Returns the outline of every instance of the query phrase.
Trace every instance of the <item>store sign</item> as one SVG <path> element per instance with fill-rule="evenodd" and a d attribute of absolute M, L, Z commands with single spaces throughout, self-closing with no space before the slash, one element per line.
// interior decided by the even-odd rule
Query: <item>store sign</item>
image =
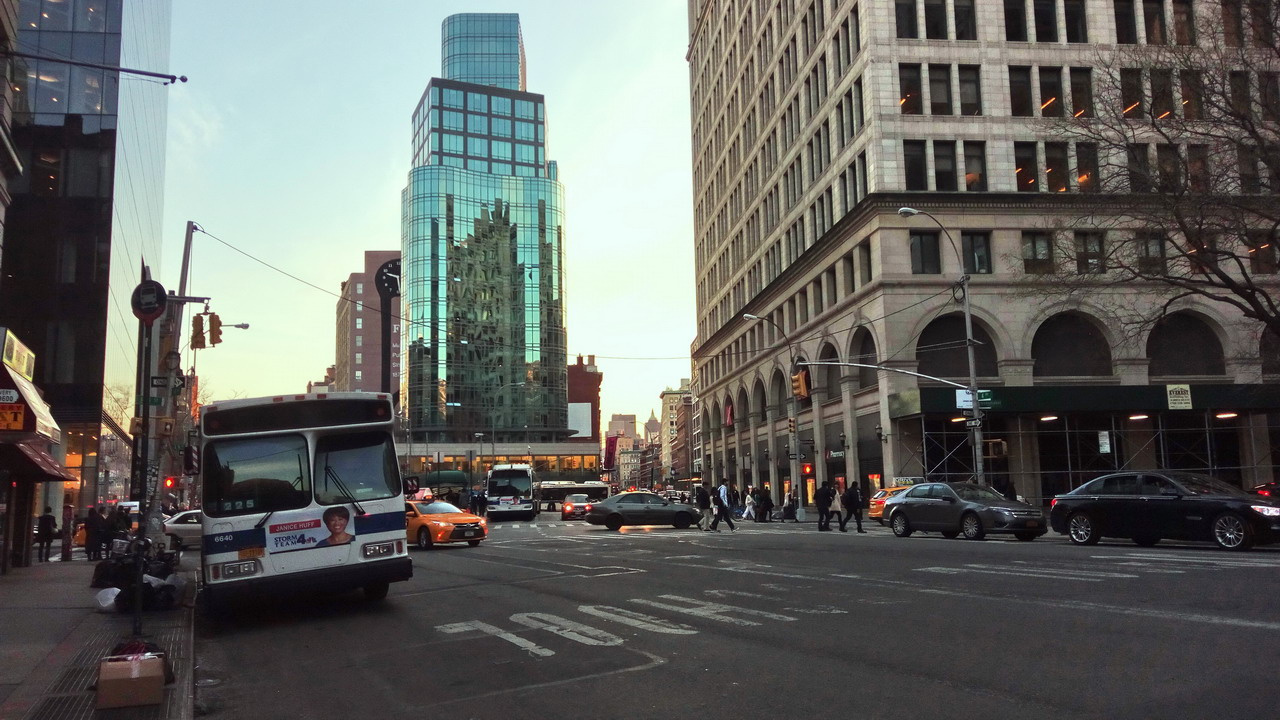
<path fill-rule="evenodd" d="M 20 398 L 20 393 L 15 389 L 0 389 L 0 403 L 17 403 Z"/>
<path fill-rule="evenodd" d="M 1110 435 L 1108 430 L 1098 431 L 1099 454 L 1108 454 L 1112 452 Z"/>
<path fill-rule="evenodd" d="M 1172 384 L 1166 385 L 1167 401 L 1167 406 L 1169 410 L 1188 410 L 1193 409 L 1190 386 L 1186 384 Z"/>
<path fill-rule="evenodd" d="M 24 428 L 26 404 L 20 403 L 4 404 L 0 404 L 0 430 L 11 431 L 22 431 Z"/>
<path fill-rule="evenodd" d="M 3 363 L 17 372 L 28 381 L 33 380 L 34 374 L 34 368 L 35 354 L 28 348 L 11 332 L 6 332 L 4 337 L 3 358 Z"/>

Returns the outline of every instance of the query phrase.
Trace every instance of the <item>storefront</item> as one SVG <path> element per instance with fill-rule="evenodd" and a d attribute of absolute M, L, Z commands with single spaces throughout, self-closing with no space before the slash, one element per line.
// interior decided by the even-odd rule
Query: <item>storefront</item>
<path fill-rule="evenodd" d="M 33 383 L 35 356 L 7 328 L 0 328 L 3 345 L 3 364 L 0 368 L 0 481 L 3 485 L 0 501 L 0 574 L 6 573 L 11 567 L 26 567 L 31 561 L 33 519 L 41 508 L 36 507 L 39 484 L 45 482 L 74 482 L 76 478 L 49 452 L 51 446 L 61 443 L 61 432 L 49 409 Z"/>

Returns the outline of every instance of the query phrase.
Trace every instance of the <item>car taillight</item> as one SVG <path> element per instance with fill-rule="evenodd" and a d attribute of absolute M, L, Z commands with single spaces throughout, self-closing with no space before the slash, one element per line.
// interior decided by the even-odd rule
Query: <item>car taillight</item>
<path fill-rule="evenodd" d="M 592 507 L 589 503 L 584 506 L 584 512 L 588 512 L 590 511 Z"/>
<path fill-rule="evenodd" d="M 1258 494 L 1262 496 L 1268 496 L 1272 495 L 1270 490 L 1267 490 L 1263 489 L 1265 490 L 1260 490 L 1259 489 Z"/>

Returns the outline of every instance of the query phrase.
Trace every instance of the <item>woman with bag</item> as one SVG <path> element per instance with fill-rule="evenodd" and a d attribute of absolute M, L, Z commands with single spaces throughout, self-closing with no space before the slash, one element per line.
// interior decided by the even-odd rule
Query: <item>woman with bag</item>
<path fill-rule="evenodd" d="M 756 520 L 755 514 L 756 510 L 755 491 L 749 490 L 745 495 L 745 503 L 743 512 L 741 516 L 743 520 Z"/>

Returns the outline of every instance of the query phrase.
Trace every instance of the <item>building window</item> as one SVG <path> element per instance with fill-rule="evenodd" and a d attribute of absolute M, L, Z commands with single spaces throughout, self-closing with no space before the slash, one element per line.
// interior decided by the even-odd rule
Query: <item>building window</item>
<path fill-rule="evenodd" d="M 1134 234 L 1138 260 L 1138 272 L 1150 275 L 1161 275 L 1166 273 L 1166 248 L 1167 240 L 1164 233 L 1155 231 L 1140 231 Z"/>
<path fill-rule="evenodd" d="M 1225 45 L 1229 47 L 1240 47 L 1243 36 L 1243 18 L 1242 7 L 1243 3 L 1231 0 L 1221 2 L 1221 18 Z"/>
<path fill-rule="evenodd" d="M 357 282 L 355 285 L 355 294 L 363 294 L 363 283 Z"/>
<path fill-rule="evenodd" d="M 363 353 L 355 353 L 355 364 L 363 364 Z"/>
<path fill-rule="evenodd" d="M 1136 68 L 1128 68 L 1120 70 L 1121 90 L 1121 100 L 1123 107 L 1123 117 L 1128 118 L 1139 118 L 1144 117 L 1142 71 Z"/>
<path fill-rule="evenodd" d="M 1181 92 L 1183 117 L 1188 120 L 1197 120 L 1202 119 L 1202 104 L 1203 90 L 1202 77 L 1199 71 L 1181 70 L 1179 74 L 1179 79 Z"/>
<path fill-rule="evenodd" d="M 1072 98 L 1072 111 L 1074 117 L 1093 117 L 1093 102 L 1091 68 L 1084 68 L 1072 67 L 1070 71 L 1070 78 Z"/>
<path fill-rule="evenodd" d="M 947 39 L 947 28 L 946 5 L 945 0 L 924 0 L 925 26 L 927 39 Z"/>
<path fill-rule="evenodd" d="M 1032 0 L 1037 42 L 1058 42 L 1056 7 L 1056 0 Z"/>
<path fill-rule="evenodd" d="M 935 232 L 912 232 L 910 236 L 910 252 L 913 274 L 940 274 L 939 235 Z"/>
<path fill-rule="evenodd" d="M 980 72 L 980 66 L 972 65 L 962 65 L 958 67 L 959 77 L 960 111 L 962 115 L 973 116 L 982 115 Z"/>
<path fill-rule="evenodd" d="M 363 347 L 363 335 L 354 335 L 354 341 L 355 347 Z"/>
<path fill-rule="evenodd" d="M 928 190 L 926 152 L 926 143 L 922 140 L 904 140 L 904 157 L 905 189 L 911 191 L 919 191 Z"/>
<path fill-rule="evenodd" d="M 1077 169 L 1077 186 L 1080 192 L 1095 192 L 1099 191 L 1098 164 L 1098 149 L 1096 143 L 1077 143 L 1076 147 Z"/>
<path fill-rule="evenodd" d="M 1208 192 L 1211 185 L 1211 179 L 1209 175 L 1209 150 L 1207 145 L 1192 144 L 1188 146 L 1188 183 L 1191 190 L 1195 192 Z"/>
<path fill-rule="evenodd" d="M 1259 73 L 1259 86 L 1260 102 L 1263 120 L 1270 122 L 1280 122 L 1280 73 L 1272 72 Z"/>
<path fill-rule="evenodd" d="M 1088 32 L 1085 0 L 1064 0 L 1064 9 L 1067 43 L 1088 43 Z"/>
<path fill-rule="evenodd" d="M 1116 30 L 1116 41 L 1120 44 L 1137 44 L 1137 36 L 1136 11 L 1134 0 L 1114 0 L 1114 14 Z"/>
<path fill-rule="evenodd" d="M 957 40 L 977 40 L 975 0 L 953 0 L 955 32 Z"/>
<path fill-rule="evenodd" d="M 918 31 L 916 9 L 916 0 L 895 0 L 895 9 L 897 38 L 918 38 Z"/>
<path fill-rule="evenodd" d="M 1249 73 L 1244 71 L 1234 71 L 1229 73 L 1229 88 L 1231 109 L 1237 120 L 1251 118 L 1252 114 Z"/>
<path fill-rule="evenodd" d="M 965 167 L 965 182 L 967 191 L 987 191 L 987 177 L 985 165 L 985 141 L 964 141 Z"/>
<path fill-rule="evenodd" d="M 1013 116 L 1029 117 L 1033 115 L 1032 104 L 1031 75 L 1031 68 L 1024 66 L 1009 66 L 1011 111 Z"/>
<path fill-rule="evenodd" d="M 933 140 L 935 191 L 954 191 L 958 189 L 957 180 L 956 151 L 956 141 L 947 141 Z"/>
<path fill-rule="evenodd" d="M 930 64 L 928 68 L 930 89 L 930 99 L 931 115 L 953 115 L 953 108 L 951 88 L 951 65 Z"/>
<path fill-rule="evenodd" d="M 1096 274 L 1105 272 L 1104 248 L 1105 233 L 1094 231 L 1076 231 L 1075 236 L 1075 245 L 1078 274 Z"/>
<path fill-rule="evenodd" d="M 362 312 L 364 308 L 363 302 L 361 301 L 357 301 L 356 304 L 356 312 Z"/>
<path fill-rule="evenodd" d="M 363 318 L 355 318 L 355 329 L 359 330 L 363 328 Z"/>
<path fill-rule="evenodd" d="M 964 271 L 968 274 L 990 274 L 992 270 L 990 240 L 990 232 L 961 231 L 962 251 L 964 262 Z"/>
<path fill-rule="evenodd" d="M 1174 42 L 1179 45 L 1196 45 L 1195 18 L 1191 0 L 1173 0 Z"/>
<path fill-rule="evenodd" d="M 1157 144 L 1156 149 L 1156 154 L 1159 188 L 1162 193 L 1176 193 L 1182 187 L 1181 170 L 1181 161 L 1178 146 L 1173 144 Z"/>
<path fill-rule="evenodd" d="M 1152 183 L 1147 144 L 1127 144 L 1127 166 L 1130 191 L 1136 193 L 1147 193 L 1152 191 Z"/>
<path fill-rule="evenodd" d="M 900 105 L 902 114 L 915 115 L 922 114 L 922 91 L 921 66 L 917 64 L 899 64 L 900 84 Z"/>
<path fill-rule="evenodd" d="M 1038 231 L 1023 231 L 1022 236 L 1022 255 L 1024 262 L 1024 271 L 1028 274 L 1050 274 L 1054 271 L 1053 262 L 1051 236 L 1048 232 Z"/>
<path fill-rule="evenodd" d="M 1004 0 L 1004 11 L 1006 31 L 1006 40 L 1011 42 L 1016 41 L 1027 41 L 1027 36 L 1026 0 Z"/>
<path fill-rule="evenodd" d="M 1061 142 L 1045 142 L 1045 169 L 1046 191 L 1051 192 L 1064 192 L 1069 189 L 1068 168 L 1068 144 Z"/>
<path fill-rule="evenodd" d="M 1250 268 L 1251 273 L 1259 275 L 1270 275 L 1277 274 L 1277 255 L 1275 237 L 1270 231 L 1249 231 L 1246 235 L 1246 243 L 1249 248 Z"/>
<path fill-rule="evenodd" d="M 1242 144 L 1237 146 L 1237 155 L 1240 185 L 1240 192 L 1248 194 L 1258 193 L 1261 189 L 1258 168 L 1258 153 L 1255 147 Z"/>
<path fill-rule="evenodd" d="M 1037 192 L 1039 188 L 1037 183 L 1038 167 L 1038 161 L 1037 142 L 1014 142 L 1015 160 L 1015 179 L 1017 191 L 1022 192 Z"/>
<path fill-rule="evenodd" d="M 1041 115 L 1045 117 L 1061 117 L 1063 113 L 1062 84 L 1062 67 L 1039 67 L 1040 93 L 1040 107 Z"/>
<path fill-rule="evenodd" d="M 1145 23 L 1146 39 L 1147 44 L 1160 45 L 1166 44 L 1167 40 L 1163 0 L 1143 0 L 1142 4 Z"/>
<path fill-rule="evenodd" d="M 363 370 L 355 370 L 355 381 L 360 383 L 363 379 Z"/>

